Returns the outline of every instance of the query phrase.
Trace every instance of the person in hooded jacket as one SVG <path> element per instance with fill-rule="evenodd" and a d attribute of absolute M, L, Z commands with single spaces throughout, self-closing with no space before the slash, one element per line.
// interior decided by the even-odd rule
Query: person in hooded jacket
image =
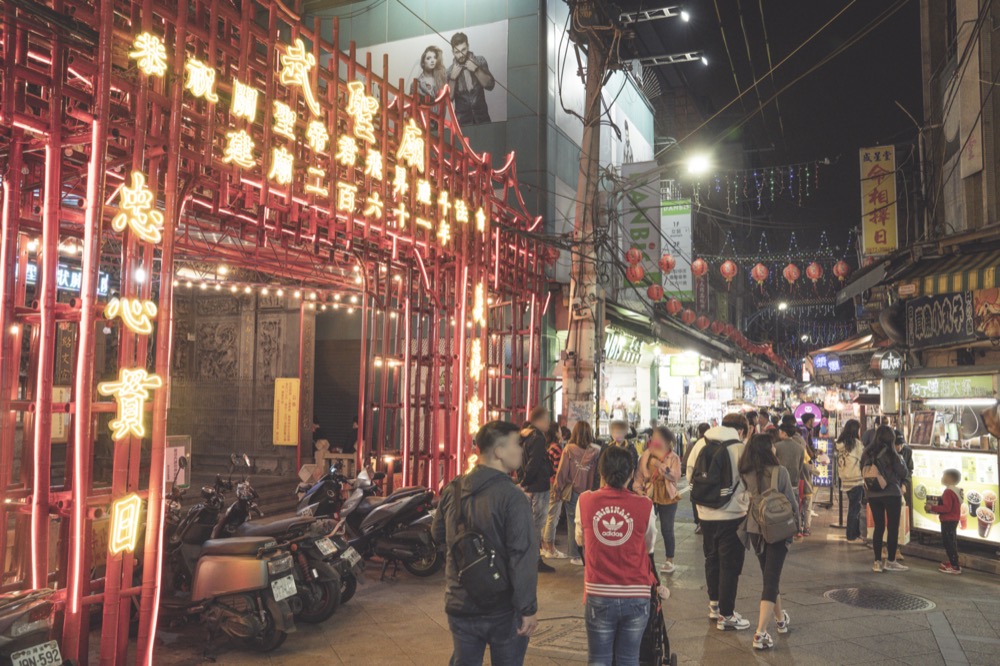
<path fill-rule="evenodd" d="M 494 666 L 520 666 L 524 661 L 529 639 L 537 626 L 537 588 L 539 543 L 536 531 L 524 527 L 532 524 L 532 509 L 528 498 L 509 476 L 521 468 L 523 455 L 518 428 L 515 424 L 492 420 L 480 428 L 475 438 L 479 458 L 476 466 L 466 474 L 455 479 L 442 492 L 432 528 L 436 542 L 446 544 L 446 611 L 453 642 L 452 666 L 481 666 L 488 645 Z M 501 608 L 483 609 L 476 604 L 462 585 L 452 551 L 462 531 L 459 527 L 460 511 L 470 527 L 480 532 L 494 549 L 502 570 L 506 571 L 510 587 L 509 603 Z"/>
<path fill-rule="evenodd" d="M 520 431 L 524 453 L 524 464 L 521 475 L 520 485 L 528 495 L 531 502 L 534 528 L 540 541 L 548 513 L 551 494 L 551 479 L 553 472 L 548 452 L 547 433 L 551 425 L 550 414 L 544 406 L 538 406 L 531 410 L 529 423 Z M 540 555 L 538 563 L 539 572 L 548 573 L 555 572 L 554 568 L 544 562 Z"/>

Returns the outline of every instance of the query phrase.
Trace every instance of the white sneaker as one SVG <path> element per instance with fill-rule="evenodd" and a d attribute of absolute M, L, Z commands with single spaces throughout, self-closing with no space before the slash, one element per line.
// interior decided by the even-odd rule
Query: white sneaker
<path fill-rule="evenodd" d="M 883 571 L 892 571 L 899 572 L 908 571 L 909 567 L 902 565 L 895 561 L 887 561 L 883 566 Z"/>
<path fill-rule="evenodd" d="M 718 602 L 709 602 L 710 611 L 708 616 L 710 620 L 715 620 L 717 621 L 721 619 L 721 615 L 719 612 L 719 607 Z"/>
<path fill-rule="evenodd" d="M 753 640 L 753 648 L 759 650 L 773 649 L 774 643 L 772 638 L 768 632 L 762 633 L 755 633 Z"/>
<path fill-rule="evenodd" d="M 584 563 L 581 557 L 575 557 L 570 560 L 570 564 L 577 566 L 584 566 Z"/>
<path fill-rule="evenodd" d="M 665 562 L 659 569 L 661 573 L 667 574 L 671 574 L 675 572 L 675 565 L 671 562 Z"/>
<path fill-rule="evenodd" d="M 776 620 L 777 633 L 782 634 L 786 634 L 789 632 L 790 622 L 790 617 L 787 611 L 783 609 L 782 614 L 782 620 Z"/>
<path fill-rule="evenodd" d="M 881 561 L 875 561 L 872 568 L 873 572 L 878 573 L 882 573 L 883 571 L 883 566 Z"/>
<path fill-rule="evenodd" d="M 732 630 L 744 630 L 750 628 L 750 622 L 734 611 L 733 615 L 728 617 L 722 616 L 717 622 L 717 629 L 721 631 Z"/>
<path fill-rule="evenodd" d="M 569 557 L 567 554 L 560 551 L 554 547 L 550 548 L 541 548 L 541 556 L 546 559 L 565 559 Z"/>

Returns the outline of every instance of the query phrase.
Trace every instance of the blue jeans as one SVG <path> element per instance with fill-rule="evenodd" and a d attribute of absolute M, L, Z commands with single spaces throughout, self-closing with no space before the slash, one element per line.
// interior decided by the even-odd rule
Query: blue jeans
<path fill-rule="evenodd" d="M 613 659 L 615 666 L 638 666 L 642 639 L 647 625 L 651 605 L 650 598 L 617 598 L 588 595 L 586 603 L 586 625 L 588 641 L 588 666 L 611 666 Z"/>
<path fill-rule="evenodd" d="M 523 666 L 529 639 L 525 636 L 518 636 L 519 618 L 512 612 L 495 616 L 463 617 L 448 615 L 448 621 L 453 640 L 453 653 L 449 666 L 482 666 L 486 647 L 490 648 L 491 663 L 495 666 Z"/>
<path fill-rule="evenodd" d="M 548 514 L 550 499 L 550 491 L 528 493 L 531 502 L 533 526 L 540 543 L 545 524 Z"/>
<path fill-rule="evenodd" d="M 580 494 L 574 491 L 569 501 L 564 503 L 564 507 L 566 512 L 569 547 L 568 554 L 573 558 L 580 557 L 580 551 L 576 541 L 576 524 L 575 522 L 577 503 Z"/>
<path fill-rule="evenodd" d="M 674 524 L 678 505 L 676 502 L 672 504 L 660 505 L 655 506 L 656 513 L 659 519 L 661 532 L 664 543 L 665 557 L 672 560 L 675 554 L 675 547 Z"/>
<path fill-rule="evenodd" d="M 846 495 L 849 503 L 848 508 L 846 528 L 846 538 L 849 540 L 857 539 L 862 537 L 860 523 L 862 507 L 862 502 L 864 495 L 864 486 L 860 485 L 847 491 Z"/>

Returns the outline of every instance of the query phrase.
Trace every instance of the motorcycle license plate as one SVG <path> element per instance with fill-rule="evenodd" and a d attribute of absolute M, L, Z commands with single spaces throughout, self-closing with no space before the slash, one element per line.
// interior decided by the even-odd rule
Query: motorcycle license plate
<path fill-rule="evenodd" d="M 328 556 L 336 552 L 337 548 L 330 539 L 324 537 L 320 539 L 316 540 L 315 544 L 324 557 Z"/>
<path fill-rule="evenodd" d="M 361 555 L 352 547 L 350 547 L 343 553 L 343 557 L 352 567 L 358 564 L 362 559 Z"/>
<path fill-rule="evenodd" d="M 11 657 L 13 666 L 60 666 L 63 661 L 58 643 L 55 640 L 33 646 L 15 653 Z"/>
<path fill-rule="evenodd" d="M 271 582 L 272 591 L 276 601 L 281 601 L 295 595 L 297 590 L 293 575 L 289 575 Z"/>

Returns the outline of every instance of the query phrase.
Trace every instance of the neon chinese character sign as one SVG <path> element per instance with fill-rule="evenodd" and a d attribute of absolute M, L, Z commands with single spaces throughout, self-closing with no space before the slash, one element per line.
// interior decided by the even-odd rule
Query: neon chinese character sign
<path fill-rule="evenodd" d="M 160 38 L 148 32 L 138 34 L 133 43 L 133 50 L 129 52 L 129 58 L 137 60 L 138 68 L 148 76 L 152 75 L 161 77 L 165 75 L 167 67 L 167 56 L 164 41 Z"/>
<path fill-rule="evenodd" d="M 279 56 L 281 67 L 279 75 L 280 81 L 283 85 L 300 87 L 303 91 L 306 103 L 313 115 L 320 115 L 321 109 L 313 94 L 310 79 L 310 71 L 316 64 L 315 55 L 306 52 L 304 42 L 300 39 L 296 39 L 293 45 L 287 47 L 286 53 Z"/>
<path fill-rule="evenodd" d="M 112 219 L 112 228 L 117 232 L 122 232 L 127 226 L 143 241 L 151 243 L 159 243 L 162 236 L 160 228 L 163 224 L 163 215 L 158 211 L 152 210 L 153 194 L 146 186 L 145 175 L 135 170 L 131 175 L 132 188 L 123 186 L 121 192 L 120 213 Z"/>
<path fill-rule="evenodd" d="M 109 552 L 114 555 L 126 552 L 133 553 L 137 544 L 142 512 L 142 501 L 138 495 L 134 493 L 114 501 L 111 514 L 111 527 L 109 537 Z"/>
<path fill-rule="evenodd" d="M 145 403 L 149 398 L 149 390 L 162 387 L 162 380 L 158 375 L 150 374 L 143 368 L 132 369 L 120 368 L 118 381 L 98 383 L 98 391 L 101 395 L 114 396 L 118 405 L 117 418 L 110 422 L 113 439 L 119 441 L 131 435 L 141 438 L 145 436 L 145 429 L 143 421 Z"/>
<path fill-rule="evenodd" d="M 142 335 L 149 335 L 153 328 L 152 319 L 157 315 L 157 308 L 154 302 L 150 300 L 123 298 L 113 298 L 108 303 L 104 310 L 105 319 L 111 320 L 120 316 L 124 324 L 134 333 Z"/>

